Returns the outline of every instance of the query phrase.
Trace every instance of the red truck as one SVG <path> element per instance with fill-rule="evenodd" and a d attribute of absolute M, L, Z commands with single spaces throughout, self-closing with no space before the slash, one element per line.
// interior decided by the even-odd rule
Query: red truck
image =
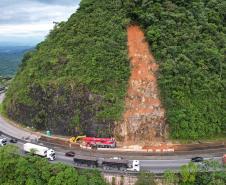
<path fill-rule="evenodd" d="M 115 148 L 116 146 L 116 142 L 114 138 L 101 138 L 89 137 L 85 137 L 81 139 L 83 140 L 81 141 L 85 142 L 86 147 L 87 146 L 99 148 Z"/>

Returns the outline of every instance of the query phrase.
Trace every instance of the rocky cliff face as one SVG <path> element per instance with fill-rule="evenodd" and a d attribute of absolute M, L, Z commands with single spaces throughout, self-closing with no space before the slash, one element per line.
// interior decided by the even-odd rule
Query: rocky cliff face
<path fill-rule="evenodd" d="M 128 52 L 131 64 L 131 75 L 129 81 L 129 85 L 126 99 L 125 110 L 123 116 L 123 121 L 119 124 L 118 131 L 119 135 L 124 139 L 125 143 L 132 144 L 139 143 L 144 144 L 156 141 L 161 141 L 165 134 L 165 111 L 163 107 L 159 98 L 159 92 L 157 82 L 157 75 L 158 65 L 150 52 L 149 48 L 142 31 L 138 26 L 130 26 L 128 29 Z"/>
<path fill-rule="evenodd" d="M 8 108 L 8 116 L 13 119 L 27 126 L 35 128 L 39 130 L 51 130 L 53 134 L 66 135 L 78 135 L 85 134 L 89 136 L 97 136 L 101 137 L 112 136 L 113 122 L 107 121 L 106 122 L 95 119 L 96 112 L 101 109 L 99 104 L 103 103 L 103 97 L 93 94 L 84 86 L 76 84 L 67 84 L 59 86 L 54 86 L 56 85 L 52 84 L 45 89 L 38 85 L 33 85 L 30 89 L 29 97 L 31 97 L 33 102 L 39 102 L 34 106 L 24 105 L 19 103 L 13 102 L 11 104 Z"/>

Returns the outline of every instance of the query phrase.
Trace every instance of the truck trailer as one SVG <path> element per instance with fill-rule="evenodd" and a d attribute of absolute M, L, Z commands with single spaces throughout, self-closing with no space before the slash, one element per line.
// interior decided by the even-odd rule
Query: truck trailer
<path fill-rule="evenodd" d="M 55 160 L 56 156 L 55 155 L 55 151 L 52 149 L 50 149 L 46 147 L 30 143 L 25 143 L 23 146 L 24 151 L 29 153 L 33 153 L 42 157 L 46 157 L 48 159 L 52 161 Z"/>
<path fill-rule="evenodd" d="M 86 137 L 82 138 L 82 140 L 86 146 L 89 146 L 93 148 L 115 148 L 116 146 L 116 140 L 113 138 L 101 138 L 89 137 Z"/>
<path fill-rule="evenodd" d="M 101 158 L 89 156 L 80 155 L 76 155 L 74 158 L 74 162 L 77 167 L 85 167 L 96 168 L 100 168 L 104 170 L 110 170 L 129 171 L 135 171 L 139 172 L 140 170 L 140 162 L 137 160 L 133 160 L 131 161 L 122 159 L 118 160 L 119 159 L 111 159 Z"/>

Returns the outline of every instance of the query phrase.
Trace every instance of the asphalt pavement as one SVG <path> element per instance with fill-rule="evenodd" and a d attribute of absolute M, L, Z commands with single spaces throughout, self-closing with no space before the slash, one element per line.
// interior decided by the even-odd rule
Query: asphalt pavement
<path fill-rule="evenodd" d="M 190 161 L 190 159 L 189 159 L 183 158 L 185 159 L 181 159 L 165 160 L 167 159 L 159 160 L 140 160 L 140 162 L 141 170 L 154 173 L 162 173 L 168 169 L 176 172 L 179 171 L 180 167 L 189 163 Z M 67 152 L 68 151 L 58 150 L 54 148 L 54 149 L 56 153 L 56 159 L 55 161 L 51 161 L 51 163 L 56 163 L 60 162 L 69 165 L 74 166 L 73 157 L 69 157 L 65 156 L 65 152 Z M 18 143 L 12 145 L 17 145 L 21 150 L 22 154 L 23 153 L 23 146 L 24 142 L 18 141 Z M 203 158 L 206 160 L 210 160 L 208 159 L 214 160 L 221 161 L 221 157 L 215 157 L 211 158 Z M 6 137 L 9 141 L 10 137 L 6 136 L 3 133 L 0 137 L 1 138 Z"/>
<path fill-rule="evenodd" d="M 180 158 L 168 159 L 160 159 L 140 160 L 141 170 L 143 170 L 155 173 L 161 173 L 168 169 L 176 171 L 178 171 L 181 166 L 189 163 L 190 159 L 185 156 L 180 156 Z M 9 136 L 20 139 L 25 140 L 26 138 L 28 142 L 32 141 L 36 141 L 38 139 L 38 135 L 29 132 L 21 128 L 14 125 L 8 120 L 4 119 L 1 115 L 0 118 L 0 132 L 5 133 Z M 56 152 L 56 161 L 54 161 L 54 163 L 59 162 L 65 163 L 66 164 L 73 165 L 73 158 L 65 156 L 65 152 L 67 152 L 62 149 L 53 147 Z M 18 142 L 17 144 L 22 150 L 23 146 L 23 142 Z M 4 97 L 4 94 L 0 94 L 0 104 Z M 212 157 L 213 160 L 221 160 L 221 157 Z M 91 155 L 92 155 L 92 151 L 87 152 Z M 81 154 L 82 151 L 76 151 Z M 0 137 L 5 137 L 4 134 Z M 136 158 L 132 159 L 136 161 Z"/>
<path fill-rule="evenodd" d="M 9 122 L 11 121 L 7 120 L 0 115 L 0 131 L 4 133 L 7 133 L 9 135 L 19 139 L 36 140 L 39 138 L 38 136 L 34 134 L 24 130 L 25 129 L 19 128 L 13 125 L 14 124 Z M 1 95 L 0 93 L 0 102 L 1 104 L 3 100 L 5 95 L 3 92 Z"/>

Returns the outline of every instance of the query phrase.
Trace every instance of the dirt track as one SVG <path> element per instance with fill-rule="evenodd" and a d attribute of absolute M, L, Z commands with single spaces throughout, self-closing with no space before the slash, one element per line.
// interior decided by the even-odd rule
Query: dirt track
<path fill-rule="evenodd" d="M 141 29 L 137 26 L 130 26 L 128 29 L 128 52 L 130 60 L 131 66 L 131 75 L 129 81 L 129 85 L 126 100 L 125 111 L 123 115 L 123 120 L 120 133 L 124 138 L 125 144 L 130 145 L 138 144 L 141 145 L 153 143 L 159 141 L 161 141 L 164 136 L 165 132 L 165 111 L 161 104 L 159 97 L 159 93 L 158 89 L 156 73 L 158 69 L 158 66 L 153 56 L 150 52 L 148 44 L 145 40 L 144 34 Z"/>

